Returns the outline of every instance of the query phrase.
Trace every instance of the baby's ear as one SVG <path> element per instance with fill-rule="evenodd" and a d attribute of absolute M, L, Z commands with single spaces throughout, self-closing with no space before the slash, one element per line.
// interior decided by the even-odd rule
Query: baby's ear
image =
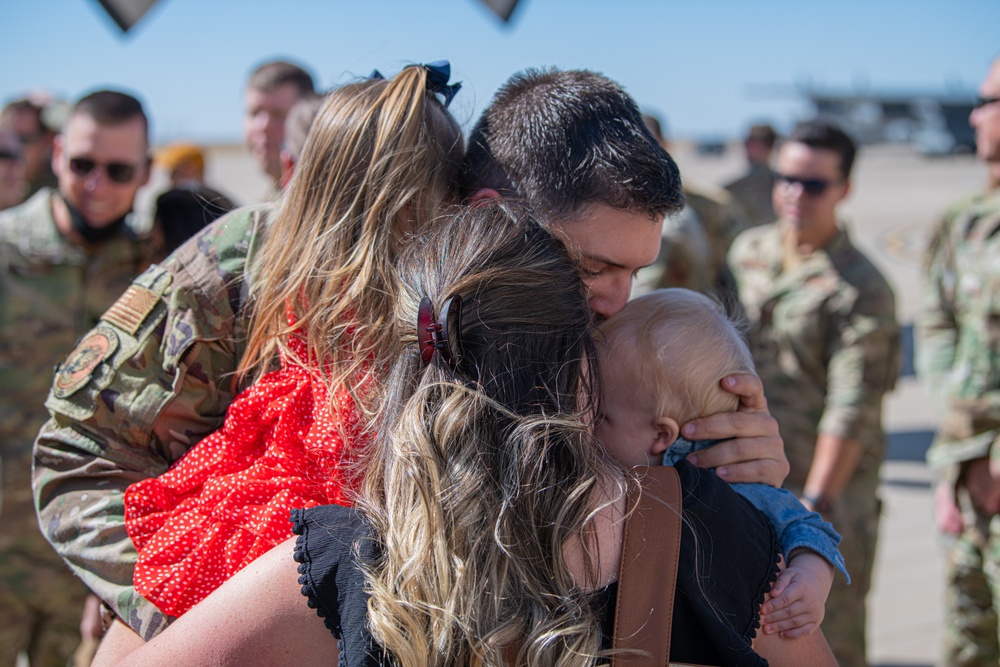
<path fill-rule="evenodd" d="M 657 431 L 657 437 L 650 450 L 650 454 L 655 457 L 661 457 L 666 450 L 674 443 L 679 434 L 679 425 L 674 419 L 667 417 L 661 417 L 656 420 L 655 424 Z"/>

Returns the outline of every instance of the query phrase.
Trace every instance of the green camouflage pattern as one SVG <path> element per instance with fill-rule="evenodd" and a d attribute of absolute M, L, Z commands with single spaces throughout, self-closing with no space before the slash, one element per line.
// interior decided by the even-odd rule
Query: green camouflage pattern
<path fill-rule="evenodd" d="M 660 251 L 656 261 L 638 272 L 633 283 L 632 296 L 636 297 L 657 289 L 676 287 L 681 287 L 704 293 L 710 292 L 714 284 L 710 246 L 701 222 L 691 207 L 685 207 L 680 213 L 666 217 L 664 223 Z"/>
<path fill-rule="evenodd" d="M 748 226 L 758 226 L 774 222 L 777 217 L 773 208 L 772 194 L 774 182 L 774 175 L 768 164 L 753 163 L 746 174 L 725 185 L 726 189 L 745 213 Z"/>
<path fill-rule="evenodd" d="M 52 190 L 43 189 L 22 205 L 0 213 L 0 467 L 0 664 L 13 665 L 16 652 L 34 643 L 32 664 L 65 664 L 79 640 L 79 625 L 86 588 L 51 548 L 40 531 L 31 495 L 32 443 L 48 416 L 44 406 L 54 366 L 131 282 L 145 261 L 142 241 L 127 233 L 87 247 L 71 244 L 60 235 L 51 214 Z"/>
<path fill-rule="evenodd" d="M 857 470 L 827 518 L 844 537 L 840 547 L 855 580 L 848 588 L 843 579 L 835 579 L 822 628 L 841 665 L 865 665 L 865 598 L 869 590 L 879 515 L 877 492 L 879 470 L 887 448 L 881 421 L 883 396 L 894 387 L 901 367 L 900 339 L 892 289 L 877 268 L 852 243 L 843 229 L 824 247 L 805 258 L 800 265 L 783 273 L 782 231 L 778 223 L 749 229 L 736 238 L 728 258 L 751 326 L 749 341 L 771 413 L 777 420 L 791 468 L 786 485 L 793 493 L 802 494 L 819 433 L 859 441 L 863 451 Z"/>
<path fill-rule="evenodd" d="M 702 184 L 684 183 L 684 193 L 686 205 L 694 210 L 703 227 L 710 248 L 711 264 L 711 274 L 714 280 L 723 271 L 727 261 L 727 254 L 735 237 L 748 226 L 745 214 L 729 193 L 720 188 Z"/>
<path fill-rule="evenodd" d="M 223 217 L 182 246 L 161 265 L 152 266 L 134 282 L 158 297 L 133 333 L 105 317 L 100 324 L 102 336 L 112 332 L 117 339 L 115 348 L 93 368 L 87 381 L 70 393 L 53 391 L 46 403 L 52 416 L 39 433 L 35 448 L 34 489 L 38 514 L 50 542 L 93 591 L 136 632 L 147 639 L 162 630 L 170 620 L 135 592 L 132 583 L 136 552 L 124 526 L 123 492 L 130 483 L 163 473 L 195 443 L 221 425 L 227 408 L 240 389 L 233 374 L 245 350 L 249 288 L 246 270 L 248 259 L 258 250 L 274 204 L 239 209 Z"/>
<path fill-rule="evenodd" d="M 994 602 L 1000 595 L 1000 516 L 983 514 L 975 509 L 966 497 L 962 503 L 966 526 L 961 535 L 950 541 L 946 566 L 945 615 L 942 661 L 943 667 L 994 667 L 1000 663 L 1000 648 L 997 611 Z"/>
<path fill-rule="evenodd" d="M 922 307 L 918 322 L 917 364 L 919 372 L 939 403 L 947 409 L 927 459 L 932 468 L 941 469 L 990 454 L 992 446 L 1000 432 L 1000 234 L 1000 189 L 991 194 L 975 198 L 953 208 L 935 231 L 925 264 L 926 276 Z"/>
<path fill-rule="evenodd" d="M 726 254 L 736 234 L 746 226 L 746 220 L 740 208 L 726 191 L 716 187 L 684 183 L 684 192 L 686 205 L 682 212 L 665 220 L 660 252 L 655 262 L 637 274 L 632 293 L 636 296 L 661 288 L 680 287 L 703 293 L 718 293 L 724 302 L 733 300 L 731 275 L 726 264 Z"/>
<path fill-rule="evenodd" d="M 926 459 L 942 480 L 953 484 L 963 505 L 966 529 L 950 544 L 947 569 L 943 665 L 968 667 L 1000 664 L 997 603 L 1000 599 L 1000 517 L 987 515 L 974 508 L 961 485 L 961 464 L 984 457 L 1000 458 L 1000 265 L 1000 189 L 957 204 L 946 215 L 935 231 L 926 257 L 923 307 L 918 322 L 917 367 L 938 404 L 946 409 Z"/>

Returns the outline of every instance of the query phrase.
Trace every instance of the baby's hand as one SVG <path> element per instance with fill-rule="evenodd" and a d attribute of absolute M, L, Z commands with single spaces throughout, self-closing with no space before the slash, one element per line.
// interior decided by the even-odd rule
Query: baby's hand
<path fill-rule="evenodd" d="M 833 568 L 827 561 L 811 551 L 802 551 L 793 555 L 787 568 L 781 572 L 761 608 L 761 628 L 765 634 L 779 633 L 782 638 L 793 638 L 806 636 L 814 632 L 820 625 L 825 615 L 825 604 L 833 580 Z"/>

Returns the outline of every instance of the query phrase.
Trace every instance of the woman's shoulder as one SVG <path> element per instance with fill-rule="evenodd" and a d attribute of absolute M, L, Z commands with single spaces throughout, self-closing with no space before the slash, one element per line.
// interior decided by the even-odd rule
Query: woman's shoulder
<path fill-rule="evenodd" d="M 366 615 L 367 597 L 364 591 L 364 579 L 361 563 L 372 559 L 375 549 L 369 526 L 358 512 L 352 508 L 330 505 L 291 510 L 292 530 L 297 536 L 294 554 L 300 576 L 299 582 L 310 607 L 314 609 L 334 635 L 340 639 L 357 627 L 363 628 Z"/>

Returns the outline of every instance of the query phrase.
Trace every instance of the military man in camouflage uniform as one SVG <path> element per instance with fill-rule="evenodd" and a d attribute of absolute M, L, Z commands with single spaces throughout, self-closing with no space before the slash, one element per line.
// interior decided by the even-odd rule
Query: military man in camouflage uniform
<path fill-rule="evenodd" d="M 820 513 L 844 536 L 841 548 L 854 583 L 837 578 L 830 595 L 823 630 L 840 664 L 849 667 L 865 666 L 865 598 L 869 590 L 879 515 L 878 480 L 886 445 L 881 423 L 882 396 L 893 387 L 899 371 L 900 351 L 893 292 L 881 273 L 853 244 L 837 217 L 837 207 L 850 190 L 849 176 L 855 153 L 853 141 L 837 128 L 818 122 L 799 125 L 779 151 L 774 199 L 780 218 L 776 223 L 748 230 L 736 238 L 729 256 L 741 299 L 751 324 L 750 345 L 769 405 L 778 422 L 792 469 L 785 485 Z"/>
<path fill-rule="evenodd" d="M 240 389 L 235 371 L 244 353 L 256 256 L 279 203 L 236 210 L 212 224 L 162 263 L 142 274 L 82 341 L 58 370 L 47 405 L 52 415 L 36 440 L 34 478 L 38 515 L 54 547 L 118 616 L 145 639 L 157 634 L 169 620 L 134 591 L 131 580 L 137 553 L 124 528 L 123 493 L 128 484 L 163 472 L 192 446 L 222 423 L 227 408 Z M 661 226 L 647 214 L 586 200 L 578 219 L 566 223 L 563 238 L 579 249 L 594 309 L 607 317 L 624 307 L 632 274 L 654 256 Z M 772 419 L 759 407 L 763 398 L 744 385 L 740 390 L 747 404 L 738 434 L 727 430 L 724 435 L 737 437 L 742 446 L 703 451 L 700 465 L 726 465 L 730 480 L 779 483 L 784 476 L 783 457 Z M 498 124 L 483 121 L 472 134 L 477 151 L 467 166 L 469 175 L 492 174 L 493 182 L 469 182 L 475 189 L 512 190 L 513 183 L 500 184 L 487 128 L 499 132 Z M 624 111 L 638 117 L 634 104 L 616 84 L 594 74 L 570 72 L 526 77 L 528 84 L 538 79 L 590 95 L 595 79 L 601 87 L 597 94 L 628 102 Z M 546 159 L 526 159 L 542 189 L 538 197 L 580 197 L 566 194 L 550 164 L 560 162 L 568 152 L 539 145 Z M 591 131 L 576 133 L 606 149 L 605 133 L 622 127 L 621 115 L 614 109 Z M 657 187 L 640 194 L 675 204 L 681 199 L 676 187 Z M 581 182 L 620 183 L 602 171 Z M 724 437 L 716 419 L 717 436 L 703 419 L 699 425 L 706 437 Z M 616 167 L 631 174 L 633 166 L 619 150 Z M 540 113 L 562 135 L 566 121 Z M 648 152 L 648 137 L 640 131 L 630 135 Z M 580 103 L 582 114 L 605 106 Z M 661 163 L 666 159 L 657 148 L 652 155 Z M 575 87 L 575 80 L 584 77 L 588 85 Z M 642 164 L 653 164 L 646 152 Z"/>
<path fill-rule="evenodd" d="M 685 208 L 682 213 L 671 217 L 665 224 L 660 253 L 655 262 L 641 271 L 637 278 L 637 294 L 653 289 L 679 287 L 717 295 L 728 305 L 736 300 L 735 289 L 726 257 L 731 244 L 736 235 L 748 226 L 745 214 L 731 195 L 721 188 L 684 179 L 683 184 Z M 668 142 L 663 134 L 660 121 L 652 114 L 644 114 L 643 119 L 648 130 L 664 148 L 668 150 Z"/>
<path fill-rule="evenodd" d="M 43 96 L 28 97 L 9 102 L 0 111 L 0 123 L 9 125 L 17 134 L 21 143 L 27 189 L 24 194 L 25 198 L 31 197 L 43 188 L 56 188 L 58 184 L 52 166 L 52 157 L 54 140 L 59 128 L 46 121 L 47 117 L 55 114 L 46 114 L 46 108 L 53 110 L 61 103 Z"/>
<path fill-rule="evenodd" d="M 987 164 L 990 179 L 987 192 L 952 209 L 939 226 L 927 255 L 923 309 L 919 322 L 919 370 L 946 413 L 926 459 L 938 474 L 935 502 L 938 528 L 954 538 L 949 545 L 944 662 L 946 666 L 981 667 L 1000 665 L 1000 643 L 998 639 L 998 610 L 1000 606 L 1000 390 L 1000 144 L 1000 59 L 996 60 L 981 86 L 979 103 L 969 117 L 977 138 L 977 153 Z"/>
<path fill-rule="evenodd" d="M 725 188 L 733 197 L 745 212 L 749 226 L 757 226 L 773 222 L 776 218 L 772 201 L 774 178 L 770 163 L 771 155 L 778 135 L 770 125 L 760 124 L 751 127 L 744 142 L 744 147 L 749 167 L 744 175 L 726 184 Z"/>
<path fill-rule="evenodd" d="M 143 245 L 130 230 L 127 220 L 136 192 L 148 179 L 147 120 L 137 99 L 113 91 L 98 91 L 79 100 L 63 135 L 56 140 L 53 167 L 58 179 L 58 190 L 44 188 L 24 204 L 0 213 L 0 446 L 2 477 L 0 488 L 0 665 L 13 665 L 17 652 L 27 650 L 32 665 L 64 665 L 80 640 L 80 620 L 87 589 L 52 550 L 40 532 L 31 496 L 32 442 L 48 415 L 43 405 L 52 379 L 52 367 L 128 286 L 145 262 Z"/>
<path fill-rule="evenodd" d="M 43 428 L 36 446 L 35 484 L 40 517 L 58 551 L 114 612 L 147 639 L 164 627 L 163 614 L 133 591 L 132 576 L 136 553 L 124 527 L 123 489 L 130 483 L 162 473 L 200 439 L 221 426 L 227 408 L 240 389 L 234 374 L 244 351 L 248 319 L 246 305 L 251 282 L 244 274 L 248 260 L 259 248 L 273 205 L 267 204 L 234 211 L 192 239 L 160 265 L 150 268 L 132 284 L 58 369 L 48 404 L 54 418 Z M 93 476 L 95 488 L 80 488 L 81 477 Z"/>

